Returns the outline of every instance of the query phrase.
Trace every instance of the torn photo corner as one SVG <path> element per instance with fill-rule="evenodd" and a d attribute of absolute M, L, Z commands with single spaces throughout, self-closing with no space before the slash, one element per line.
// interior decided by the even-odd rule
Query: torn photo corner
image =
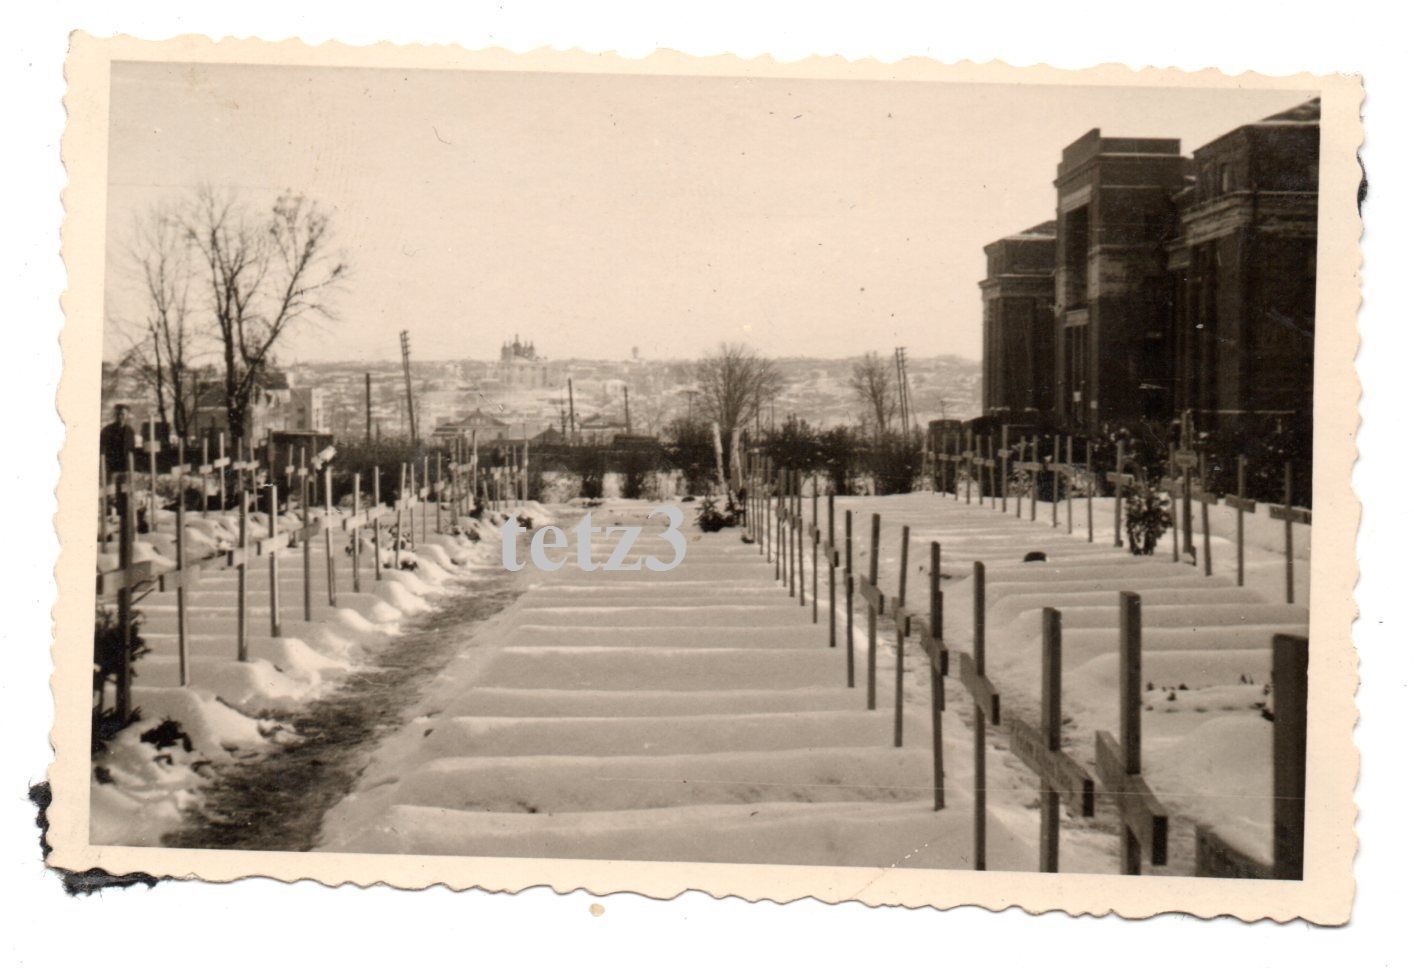
<path fill-rule="evenodd" d="M 61 475 L 49 864 L 74 871 L 514 890 L 532 887 L 924 906 L 1344 922 L 1352 904 L 1355 839 L 1354 462 L 1362 87 L 1356 77 L 936 64 L 600 55 L 178 38 L 157 42 L 75 35 L 68 63 Z"/>

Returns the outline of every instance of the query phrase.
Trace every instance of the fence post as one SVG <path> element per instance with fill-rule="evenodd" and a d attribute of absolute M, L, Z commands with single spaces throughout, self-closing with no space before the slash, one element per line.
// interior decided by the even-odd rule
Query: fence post
<path fill-rule="evenodd" d="M 871 530 L 869 560 L 868 583 L 870 594 L 866 596 L 867 601 L 868 633 L 867 669 L 867 709 L 872 710 L 876 708 L 877 617 L 878 571 L 880 527 L 881 523 L 879 514 L 874 512 L 871 516 Z"/>
<path fill-rule="evenodd" d="M 930 656 L 930 679 L 931 693 L 930 714 L 932 730 L 932 756 L 934 799 L 934 810 L 940 810 L 945 808 L 942 713 L 945 709 L 943 656 L 941 652 L 936 658 Z M 930 606 L 929 629 L 930 637 L 941 649 L 943 594 L 941 584 L 940 555 L 940 543 L 933 541 L 930 550 L 929 595 Z"/>
<path fill-rule="evenodd" d="M 986 712 L 974 696 L 973 706 L 974 720 L 974 784 L 974 825 L 973 836 L 974 870 L 986 870 L 987 825 Z M 973 663 L 975 674 L 979 679 L 986 674 L 986 620 L 985 565 L 978 560 L 973 567 L 973 610 L 974 614 Z"/>
<path fill-rule="evenodd" d="M 1061 679 L 1062 661 L 1061 612 L 1047 606 L 1042 613 L 1042 693 L 1041 728 L 1047 751 L 1059 752 L 1061 744 Z M 1060 793 L 1043 776 L 1041 783 L 1041 813 L 1040 868 L 1042 872 L 1058 872 L 1059 857 Z"/>
<path fill-rule="evenodd" d="M 906 599 L 910 527 L 905 524 L 902 528 L 898 586 L 898 596 L 893 614 L 896 632 L 895 704 L 894 727 L 894 745 L 897 749 L 903 745 L 904 679 L 904 661 L 906 640 L 910 630 L 908 620 L 904 612 Z"/>
<path fill-rule="evenodd" d="M 268 527 L 270 543 L 269 564 L 270 608 L 270 626 L 272 639 L 281 637 L 279 586 L 278 547 L 275 539 L 278 532 L 277 523 L 279 512 L 278 482 L 273 480 L 268 484 L 269 494 L 269 518 Z"/>
<path fill-rule="evenodd" d="M 1274 875 L 1278 879 L 1300 880 L 1304 873 L 1304 815 L 1306 780 L 1307 718 L 1309 643 L 1305 637 L 1278 635 L 1273 639 L 1274 789 Z"/>
<path fill-rule="evenodd" d="M 846 640 L 845 645 L 847 680 L 847 688 L 855 688 L 855 664 L 853 603 L 854 591 L 854 569 L 852 509 L 846 509 L 844 522 L 845 540 L 845 568 L 844 583 L 846 599 Z"/>
<path fill-rule="evenodd" d="M 1034 434 L 1031 439 L 1031 464 L 1033 468 L 1030 475 L 1030 521 L 1035 522 L 1037 518 L 1037 506 L 1039 482 L 1041 470 L 1039 455 L 1039 439 Z"/>
<path fill-rule="evenodd" d="M 237 660 L 243 662 L 248 661 L 247 605 L 247 557 L 249 553 L 249 494 L 242 489 L 239 523 L 239 563 L 237 569 Z"/>

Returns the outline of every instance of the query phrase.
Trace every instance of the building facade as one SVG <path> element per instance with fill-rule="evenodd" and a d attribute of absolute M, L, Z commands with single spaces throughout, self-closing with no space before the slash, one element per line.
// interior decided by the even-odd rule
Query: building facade
<path fill-rule="evenodd" d="M 1054 367 L 1054 286 L 1056 242 L 1055 222 L 1050 221 L 996 241 L 985 247 L 987 277 L 980 284 L 983 300 L 984 367 L 982 381 L 983 413 L 1008 419 L 1030 421 L 1052 408 Z"/>
<path fill-rule="evenodd" d="M 1094 129 L 1064 148 L 1055 179 L 1057 220 L 986 245 L 987 277 L 982 281 L 984 410 L 1003 422 L 1039 423 L 1082 435 L 1191 412 L 1199 429 L 1253 427 L 1252 419 L 1310 416 L 1313 385 L 1316 215 L 1319 160 L 1319 101 L 1314 101 L 1236 129 L 1184 156 L 1176 138 L 1109 138 Z"/>

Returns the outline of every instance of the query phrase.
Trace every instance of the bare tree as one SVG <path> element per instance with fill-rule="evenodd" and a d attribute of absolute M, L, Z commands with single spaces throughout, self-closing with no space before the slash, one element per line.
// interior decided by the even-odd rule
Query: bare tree
<path fill-rule="evenodd" d="M 697 405 L 697 411 L 719 424 L 724 439 L 729 439 L 734 429 L 747 429 L 747 424 L 769 400 L 779 394 L 785 383 L 775 364 L 744 345 L 724 343 L 712 354 L 698 361 L 695 374 L 701 398 Z"/>
<path fill-rule="evenodd" d="M 140 283 L 142 319 L 124 326 L 131 344 L 120 361 L 120 370 L 153 395 L 158 419 L 176 433 L 185 437 L 195 412 L 197 388 L 198 340 L 192 318 L 190 294 L 192 269 L 189 250 L 181 223 L 169 207 L 157 206 L 135 221 L 126 252 L 132 276 Z"/>
<path fill-rule="evenodd" d="M 298 194 L 286 193 L 278 198 L 267 216 L 257 218 L 233 195 L 205 188 L 198 191 L 184 224 L 186 238 L 198 253 L 223 366 L 223 385 L 229 433 L 236 439 L 245 438 L 251 399 L 273 357 L 273 351 L 292 326 L 308 318 L 335 319 L 328 297 L 348 273 L 348 265 L 334 253 L 330 217 L 319 205 Z"/>
<path fill-rule="evenodd" d="M 849 385 L 866 412 L 866 422 L 871 423 L 875 436 L 881 436 L 887 429 L 898 412 L 898 396 L 896 390 L 896 377 L 892 367 L 878 353 L 870 352 L 854 364 Z"/>

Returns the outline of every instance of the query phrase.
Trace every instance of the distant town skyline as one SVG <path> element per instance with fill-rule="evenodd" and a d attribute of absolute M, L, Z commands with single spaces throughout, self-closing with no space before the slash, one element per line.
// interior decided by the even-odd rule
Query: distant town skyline
<path fill-rule="evenodd" d="M 276 352 L 282 363 L 394 361 L 401 329 L 409 330 L 415 360 L 495 359 L 502 342 L 518 332 L 550 359 L 628 359 L 635 345 L 644 359 L 693 359 L 722 342 L 745 342 L 766 355 L 838 359 L 907 344 L 912 355 L 980 359 L 982 245 L 1021 226 L 1054 217 L 1054 170 L 1063 147 L 1095 126 L 1108 134 L 1180 138 L 1185 152 L 1236 126 L 1301 102 L 1301 92 L 1057 87 L 608 75 L 576 75 L 126 63 L 112 69 L 106 304 L 108 320 L 137 318 L 141 307 L 120 263 L 125 239 L 144 210 L 205 184 L 232 188 L 262 208 L 287 188 L 326 204 L 354 271 L 336 302 L 338 321 L 302 324 Z M 115 357 L 124 344 L 111 325 L 105 335 L 105 355 Z"/>

